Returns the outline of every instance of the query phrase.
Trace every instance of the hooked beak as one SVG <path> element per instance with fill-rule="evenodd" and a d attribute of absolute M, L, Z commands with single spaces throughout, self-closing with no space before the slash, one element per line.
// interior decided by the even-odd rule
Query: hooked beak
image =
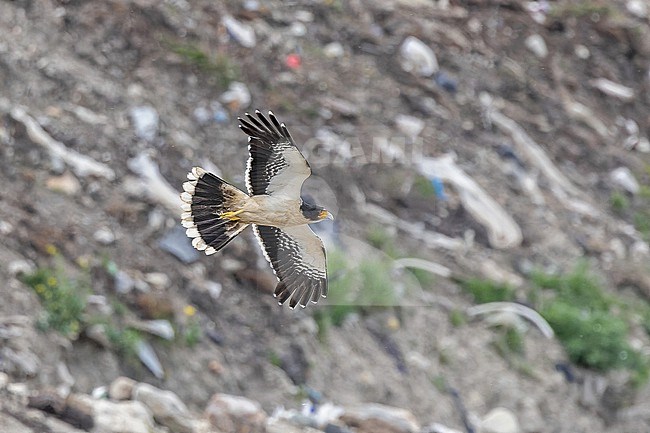
<path fill-rule="evenodd" d="M 328 211 L 326 210 L 322 210 L 319 214 L 319 219 L 321 220 L 328 219 L 333 220 L 334 218 L 332 214 Z"/>

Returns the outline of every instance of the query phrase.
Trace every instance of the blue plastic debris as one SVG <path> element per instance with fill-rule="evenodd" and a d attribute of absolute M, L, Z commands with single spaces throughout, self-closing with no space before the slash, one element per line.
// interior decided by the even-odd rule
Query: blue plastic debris
<path fill-rule="evenodd" d="M 436 84 L 448 92 L 454 94 L 457 92 L 457 88 L 458 86 L 457 81 L 442 71 L 436 73 L 434 79 Z"/>
<path fill-rule="evenodd" d="M 434 189 L 435 194 L 438 199 L 442 201 L 447 201 L 448 197 L 445 192 L 444 188 L 444 184 L 442 180 L 438 177 L 435 177 L 431 179 L 431 183 Z"/>

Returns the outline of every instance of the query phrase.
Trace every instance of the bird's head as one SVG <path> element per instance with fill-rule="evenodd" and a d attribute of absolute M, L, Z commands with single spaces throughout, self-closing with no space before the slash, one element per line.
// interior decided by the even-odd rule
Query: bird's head
<path fill-rule="evenodd" d="M 312 222 L 316 222 L 321 221 L 325 219 L 333 219 L 333 215 L 323 207 L 319 206 L 303 201 L 300 208 L 303 215 L 306 219 Z"/>

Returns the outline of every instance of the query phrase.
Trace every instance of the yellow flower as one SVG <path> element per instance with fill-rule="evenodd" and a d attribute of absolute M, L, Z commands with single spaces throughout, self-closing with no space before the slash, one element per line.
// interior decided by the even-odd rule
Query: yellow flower
<path fill-rule="evenodd" d="M 44 284 L 40 283 L 35 286 L 35 289 L 38 294 L 42 294 L 46 291 L 46 287 Z"/>
<path fill-rule="evenodd" d="M 58 254 L 58 250 L 57 247 L 52 244 L 48 244 L 45 246 L 45 250 L 49 255 L 53 256 Z"/>
<path fill-rule="evenodd" d="M 51 276 L 47 279 L 47 285 L 51 287 L 53 287 L 57 285 L 57 279 L 55 277 Z"/>
<path fill-rule="evenodd" d="M 88 256 L 86 255 L 84 255 L 77 258 L 76 261 L 80 268 L 84 269 L 84 270 L 89 268 L 90 266 L 90 260 Z"/>
<path fill-rule="evenodd" d="M 183 309 L 184 314 L 189 317 L 191 317 L 195 315 L 196 313 L 196 308 L 191 305 L 186 305 Z"/>

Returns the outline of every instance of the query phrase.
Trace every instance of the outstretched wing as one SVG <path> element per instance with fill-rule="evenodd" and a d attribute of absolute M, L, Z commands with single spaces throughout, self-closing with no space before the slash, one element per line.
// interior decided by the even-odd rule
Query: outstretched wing
<path fill-rule="evenodd" d="M 302 183 L 312 174 L 308 163 L 297 148 L 285 125 L 278 122 L 273 113 L 269 111 L 270 122 L 259 110 L 255 110 L 256 117 L 246 113 L 247 120 L 239 117 L 240 127 L 249 137 L 249 156 L 246 172 L 246 184 L 250 195 L 281 195 L 291 199 L 299 200 Z"/>
<path fill-rule="evenodd" d="M 260 243 L 265 256 L 279 281 L 274 293 L 281 305 L 290 298 L 289 304 L 292 309 L 298 304 L 304 307 L 310 302 L 316 303 L 321 296 L 326 298 L 327 292 L 326 261 L 325 251 L 322 241 L 307 225 L 290 227 L 281 229 L 276 227 L 259 225 L 253 225 L 254 231 Z"/>

